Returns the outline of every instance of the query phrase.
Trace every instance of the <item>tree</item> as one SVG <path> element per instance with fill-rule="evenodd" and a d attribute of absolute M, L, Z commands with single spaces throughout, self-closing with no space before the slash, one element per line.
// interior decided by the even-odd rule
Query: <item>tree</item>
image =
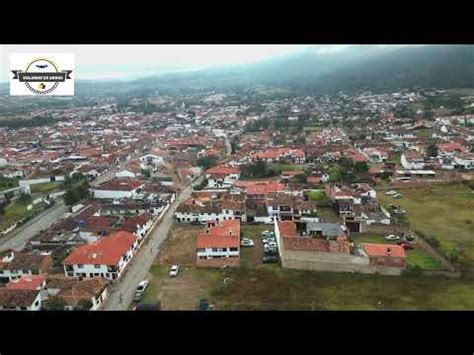
<path fill-rule="evenodd" d="M 202 169 L 207 169 L 212 167 L 216 165 L 217 163 L 217 158 L 210 156 L 208 157 L 203 157 L 197 160 L 197 164 L 198 166 L 204 168 Z"/>
<path fill-rule="evenodd" d="M 55 297 L 51 297 L 43 302 L 42 307 L 43 310 L 52 311 L 63 311 L 66 304 L 61 298 Z"/>
<path fill-rule="evenodd" d="M 328 169 L 329 176 L 329 181 L 332 182 L 340 182 L 342 178 L 341 172 L 339 167 L 335 166 L 334 166 Z"/>
<path fill-rule="evenodd" d="M 74 308 L 74 310 L 85 311 L 90 311 L 93 306 L 91 299 L 81 299 Z"/>
<path fill-rule="evenodd" d="M 21 193 L 19 199 L 20 202 L 24 204 L 26 204 L 30 202 L 31 202 L 32 199 L 30 194 L 22 192 Z"/>
<path fill-rule="evenodd" d="M 426 153 L 428 157 L 434 157 L 438 156 L 438 148 L 436 144 L 437 143 L 432 142 L 427 146 Z"/>
<path fill-rule="evenodd" d="M 356 162 L 354 166 L 354 169 L 356 173 L 365 172 L 369 170 L 369 167 L 367 163 L 365 162 Z"/>

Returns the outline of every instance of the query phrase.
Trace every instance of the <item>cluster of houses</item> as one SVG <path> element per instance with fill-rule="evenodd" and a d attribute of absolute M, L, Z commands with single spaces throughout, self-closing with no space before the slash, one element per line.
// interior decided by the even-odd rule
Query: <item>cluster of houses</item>
<path fill-rule="evenodd" d="M 92 188 L 95 199 L 81 201 L 72 207 L 71 212 L 48 228 L 33 236 L 21 251 L 6 250 L 1 253 L 0 268 L 0 283 L 6 286 L 0 288 L 0 309 L 37 310 L 42 309 L 42 302 L 48 299 L 54 299 L 62 304 L 65 310 L 78 308 L 83 301 L 91 311 L 99 309 L 106 298 L 109 284 L 119 279 L 153 227 L 176 199 L 177 189 L 149 181 L 129 178 L 115 178 Z"/>

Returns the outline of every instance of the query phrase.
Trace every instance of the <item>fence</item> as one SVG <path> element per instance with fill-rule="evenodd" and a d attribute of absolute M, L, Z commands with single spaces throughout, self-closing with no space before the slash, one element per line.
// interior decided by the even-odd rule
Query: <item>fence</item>
<path fill-rule="evenodd" d="M 450 272 L 457 272 L 457 269 L 449 262 L 447 258 L 446 258 L 423 238 L 420 235 L 413 233 L 417 237 L 418 245 L 426 251 L 426 253 L 435 259 L 439 261 L 444 269 Z"/>

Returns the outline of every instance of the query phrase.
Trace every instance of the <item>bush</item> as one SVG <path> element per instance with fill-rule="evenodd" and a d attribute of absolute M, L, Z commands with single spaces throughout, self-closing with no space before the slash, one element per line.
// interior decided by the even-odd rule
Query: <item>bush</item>
<path fill-rule="evenodd" d="M 74 308 L 74 310 L 85 311 L 89 311 L 92 307 L 93 305 L 91 300 L 89 299 L 83 299 L 78 302 L 78 303 Z"/>
<path fill-rule="evenodd" d="M 453 249 L 450 253 L 449 256 L 449 260 L 453 263 L 457 263 L 459 259 L 459 253 L 457 249 Z"/>
<path fill-rule="evenodd" d="M 43 302 L 42 307 L 43 310 L 56 311 L 63 311 L 66 304 L 63 300 L 57 297 L 51 297 Z"/>

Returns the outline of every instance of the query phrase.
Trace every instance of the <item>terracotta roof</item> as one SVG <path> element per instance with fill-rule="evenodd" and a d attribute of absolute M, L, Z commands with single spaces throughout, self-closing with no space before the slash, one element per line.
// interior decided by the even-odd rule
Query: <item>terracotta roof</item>
<path fill-rule="evenodd" d="M 406 255 L 405 250 L 402 246 L 390 244 L 381 244 L 365 243 L 361 243 L 361 245 L 369 257 L 383 256 L 400 257 L 405 258 Z"/>
<path fill-rule="evenodd" d="M 277 222 L 281 237 L 297 237 L 296 226 L 294 222 L 290 221 L 279 221 Z"/>
<path fill-rule="evenodd" d="M 206 174 L 221 174 L 226 175 L 235 174 L 239 174 L 240 172 L 240 170 L 235 168 L 223 166 L 216 166 L 206 171 Z"/>
<path fill-rule="evenodd" d="M 0 305 L 5 308 L 26 307 L 31 306 L 36 298 L 39 291 L 35 290 L 22 290 L 14 289 L 0 288 Z"/>
<path fill-rule="evenodd" d="M 92 297 L 96 297 L 101 294 L 108 285 L 109 281 L 105 279 L 101 278 L 88 278 L 88 279 L 73 281 L 75 282 L 70 283 L 60 291 L 56 296 L 60 298 L 66 303 L 73 306 L 77 304 L 84 299 L 90 300 Z"/>
<path fill-rule="evenodd" d="M 13 280 L 8 283 L 7 282 L 6 288 L 9 289 L 33 290 L 37 290 L 41 289 L 46 279 L 46 277 L 41 275 L 33 275 L 29 276 L 24 276 L 19 279 Z"/>
<path fill-rule="evenodd" d="M 141 186 L 142 182 L 135 180 L 111 180 L 113 181 L 106 182 L 95 189 L 100 190 L 104 190 L 123 191 L 131 191 Z"/>
<path fill-rule="evenodd" d="M 65 265 L 85 264 L 102 265 L 117 265 L 117 264 L 125 253 L 131 248 L 136 239 L 136 236 L 130 233 L 123 231 L 119 231 L 101 239 L 95 243 L 78 246 L 64 261 Z"/>
<path fill-rule="evenodd" d="M 223 220 L 220 225 L 216 226 L 210 227 L 207 232 L 202 233 L 198 234 L 196 244 L 197 248 L 205 248 L 228 247 L 240 247 L 240 220 Z"/>

